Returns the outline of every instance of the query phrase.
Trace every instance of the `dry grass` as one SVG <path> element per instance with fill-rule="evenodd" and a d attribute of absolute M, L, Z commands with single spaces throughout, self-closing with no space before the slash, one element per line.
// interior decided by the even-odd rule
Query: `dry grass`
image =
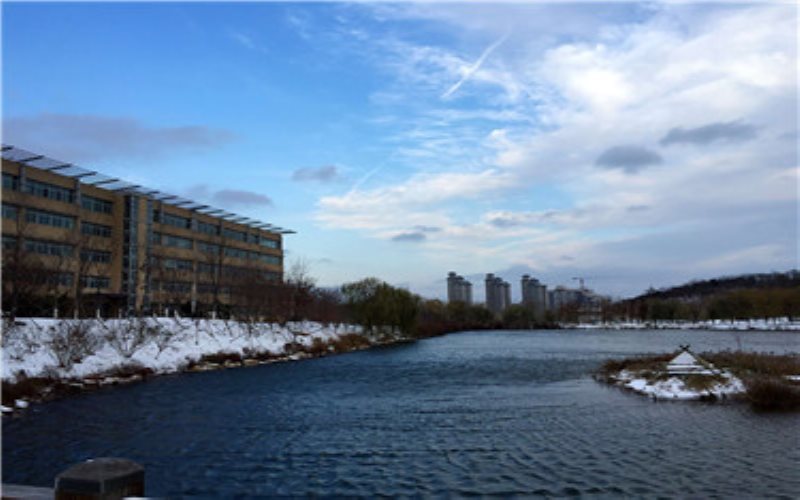
<path fill-rule="evenodd" d="M 654 377 L 656 373 L 666 369 L 666 364 L 677 354 L 671 353 L 669 354 L 655 354 L 645 355 L 628 358 L 607 360 L 601 367 L 597 374 L 603 378 L 608 378 L 624 370 L 636 372 L 643 372 L 643 376 L 649 373 Z"/>
<path fill-rule="evenodd" d="M 759 353 L 736 351 L 722 351 L 714 353 L 704 353 L 699 355 L 719 368 L 725 368 L 740 376 L 751 376 L 755 375 L 779 377 L 789 375 L 800 375 L 800 355 L 780 355 L 768 353 Z"/>
<path fill-rule="evenodd" d="M 370 347 L 370 343 L 369 340 L 362 336 L 357 334 L 348 334 L 342 336 L 339 338 L 332 341 L 331 343 L 336 353 L 347 352 Z"/>
<path fill-rule="evenodd" d="M 800 409 L 800 388 L 796 387 L 782 379 L 767 377 L 760 377 L 747 380 L 745 383 L 747 388 L 747 396 L 752 406 L 758 410 L 777 411 L 795 410 Z"/>

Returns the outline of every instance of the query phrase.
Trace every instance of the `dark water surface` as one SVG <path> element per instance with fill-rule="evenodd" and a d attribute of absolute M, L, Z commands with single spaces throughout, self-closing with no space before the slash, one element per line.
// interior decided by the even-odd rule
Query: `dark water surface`
<path fill-rule="evenodd" d="M 49 485 L 57 473 L 73 463 L 95 456 L 122 456 L 145 464 L 148 494 L 167 496 L 237 497 L 288 495 L 392 495 L 438 496 L 487 495 L 620 497 L 800 497 L 800 416 L 796 414 L 758 414 L 745 405 L 657 402 L 594 382 L 589 375 L 604 359 L 637 353 L 670 351 L 687 342 L 697 351 L 740 348 L 757 351 L 800 352 L 800 335 L 787 333 L 536 331 L 461 333 L 411 344 L 307 361 L 157 378 L 140 384 L 95 392 L 36 406 L 21 418 L 3 418 L 3 482 Z"/>

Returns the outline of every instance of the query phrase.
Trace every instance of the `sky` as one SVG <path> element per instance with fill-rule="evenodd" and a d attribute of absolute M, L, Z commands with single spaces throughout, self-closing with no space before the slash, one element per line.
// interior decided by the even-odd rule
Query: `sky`
<path fill-rule="evenodd" d="M 518 299 L 520 274 L 530 273 L 550 286 L 577 286 L 576 276 L 600 293 L 623 297 L 696 279 L 751 272 L 784 271 L 798 267 L 798 6 L 791 3 L 424 3 L 2 3 L 2 141 L 12 145 L 298 231 L 284 238 L 288 264 L 302 261 L 321 286 L 334 286 L 372 275 L 430 298 L 444 298 L 446 272 L 455 271 L 473 281 L 476 300 L 483 300 L 482 276 L 490 271 L 509 280 Z"/>

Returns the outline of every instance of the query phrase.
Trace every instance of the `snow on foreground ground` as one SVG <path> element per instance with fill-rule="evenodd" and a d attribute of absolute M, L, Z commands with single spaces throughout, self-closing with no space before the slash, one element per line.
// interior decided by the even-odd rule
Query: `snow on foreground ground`
<path fill-rule="evenodd" d="M 705 399 L 710 397 L 722 399 L 734 395 L 744 394 L 746 390 L 744 383 L 738 378 L 728 372 L 722 372 L 718 375 L 718 379 L 711 383 L 706 388 L 700 389 L 689 387 L 684 378 L 675 375 L 665 379 L 655 379 L 643 377 L 639 373 L 623 370 L 613 377 L 614 383 L 638 393 L 650 396 L 657 399 L 692 400 Z"/>
<path fill-rule="evenodd" d="M 313 322 L 278 324 L 183 318 L 140 318 L 97 320 L 65 320 L 41 318 L 19 318 L 15 324 L 4 326 L 2 357 L 2 381 L 15 382 L 21 374 L 28 377 L 44 376 L 63 379 L 83 378 L 133 364 L 161 373 L 177 372 L 204 356 L 222 352 L 238 354 L 245 358 L 261 354 L 277 356 L 293 354 L 286 349 L 294 345 L 311 346 L 317 338 L 327 343 L 348 334 L 362 334 L 361 328 L 353 325 L 324 325 Z"/>

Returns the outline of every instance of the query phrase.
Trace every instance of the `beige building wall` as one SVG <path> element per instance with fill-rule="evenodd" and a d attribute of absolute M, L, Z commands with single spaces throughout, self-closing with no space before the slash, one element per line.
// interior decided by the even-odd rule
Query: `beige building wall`
<path fill-rule="evenodd" d="M 82 183 L 78 179 L 3 159 L 2 171 L 19 178 L 18 190 L 7 189 L 4 182 L 1 202 L 18 208 L 17 220 L 2 218 L 3 236 L 14 236 L 20 245 L 26 238 L 72 245 L 76 248 L 69 258 L 41 256 L 42 264 L 50 270 L 74 274 L 73 287 L 61 287 L 62 292 L 74 298 L 82 275 L 108 277 L 108 286 L 101 289 L 81 289 L 83 293 L 103 295 L 113 302 L 117 309 L 127 306 L 130 297 L 136 310 L 147 308 L 148 304 L 207 303 L 210 295 L 200 290 L 210 279 L 199 269 L 213 259 L 198 248 L 198 243 L 209 243 L 230 249 L 224 253 L 246 252 L 253 259 L 224 254 L 216 263 L 227 268 L 240 268 L 256 273 L 270 273 L 277 280 L 282 280 L 283 266 L 282 234 L 241 224 L 151 198 L 145 195 L 122 192 Z M 25 192 L 22 185 L 30 180 L 74 190 L 74 202 L 61 201 Z M 74 224 L 70 230 L 26 221 L 27 210 L 40 210 L 73 218 Z M 179 259 L 192 262 L 192 269 L 165 273 L 154 264 L 159 259 Z M 153 233 L 192 240 L 192 249 L 177 248 L 153 241 Z M 80 198 L 87 196 L 112 203 L 111 213 L 96 212 L 82 207 Z M 110 252 L 110 262 L 81 263 L 81 251 Z M 87 235 L 81 229 L 83 222 L 111 227 L 110 237 Z M 128 245 L 125 240 L 126 204 L 132 201 L 136 219 Z M 156 219 L 153 214 L 166 214 L 187 219 L 189 228 L 166 224 L 162 215 Z M 188 292 L 165 292 L 163 283 L 168 281 L 189 284 Z M 198 230 L 199 222 L 220 227 L 219 235 L 207 234 Z M 247 234 L 247 242 L 225 236 L 224 229 Z M 136 284 L 129 291 L 124 280 L 126 263 Z M 235 291 L 221 299 L 228 303 L 236 303 L 236 295 Z M 277 249 L 262 245 L 258 241 L 271 241 Z M 136 255 L 136 263 L 128 260 L 131 255 Z M 274 262 L 264 262 L 270 258 L 278 259 Z"/>

